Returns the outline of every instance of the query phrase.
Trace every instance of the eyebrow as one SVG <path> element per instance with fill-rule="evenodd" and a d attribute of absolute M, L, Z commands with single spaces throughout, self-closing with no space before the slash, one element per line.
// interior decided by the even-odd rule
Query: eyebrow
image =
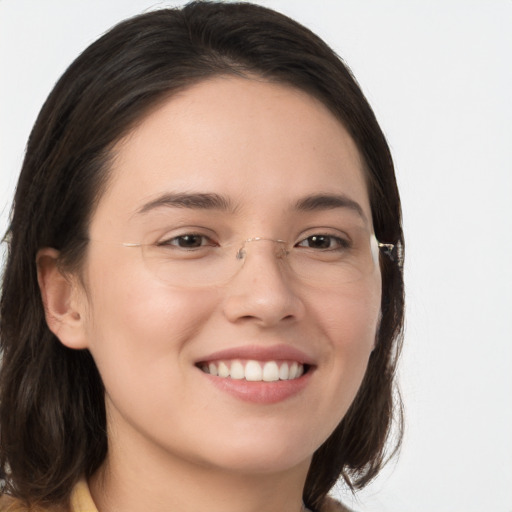
<path fill-rule="evenodd" d="M 145 204 L 137 210 L 137 213 L 142 214 L 161 207 L 168 207 L 194 209 L 227 211 L 234 212 L 236 209 L 228 197 L 214 193 L 166 193 Z M 300 199 L 294 204 L 297 211 L 309 212 L 345 208 L 354 211 L 367 223 L 367 219 L 362 208 L 359 203 L 342 194 L 332 194 L 322 193 L 307 196 Z"/>
<path fill-rule="evenodd" d="M 346 196 L 342 194 L 316 194 L 307 196 L 298 200 L 295 207 L 298 211 L 317 211 L 341 208 L 346 208 L 353 211 L 359 215 L 363 220 L 367 222 L 366 216 L 360 204 Z"/>
<path fill-rule="evenodd" d="M 147 203 L 137 210 L 137 213 L 143 214 L 160 207 L 167 207 L 212 210 L 230 211 L 234 209 L 229 199 L 221 195 L 213 193 L 166 193 Z"/>

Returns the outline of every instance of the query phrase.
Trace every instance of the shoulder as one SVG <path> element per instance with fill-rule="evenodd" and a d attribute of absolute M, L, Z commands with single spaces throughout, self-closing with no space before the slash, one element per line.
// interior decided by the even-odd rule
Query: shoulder
<path fill-rule="evenodd" d="M 0 512 L 24 512 L 30 510 L 20 502 L 10 496 L 4 494 L 0 496 Z"/>
<path fill-rule="evenodd" d="M 46 507 L 34 506 L 30 506 L 26 504 L 22 501 L 5 494 L 0 495 L 0 512 L 64 512 L 63 507 L 58 507 L 50 506 Z"/>
<path fill-rule="evenodd" d="M 0 495 L 0 512 L 23 512 L 31 510 L 25 506 L 19 501 L 5 494 Z"/>

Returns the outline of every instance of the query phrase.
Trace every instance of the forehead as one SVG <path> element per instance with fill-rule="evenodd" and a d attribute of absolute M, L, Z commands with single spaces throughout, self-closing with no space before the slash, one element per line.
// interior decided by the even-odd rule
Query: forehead
<path fill-rule="evenodd" d="M 371 216 L 362 162 L 357 147 L 343 126 L 321 102 L 309 95 L 292 87 L 260 80 L 235 77 L 216 77 L 193 86 L 165 100 L 115 146 L 110 184 L 94 216 L 102 223 L 102 216 L 127 221 L 146 204 L 166 193 L 211 193 L 226 196 L 237 209 L 268 211 L 278 204 L 283 208 L 310 194 L 342 194 L 358 202 L 369 220 Z"/>

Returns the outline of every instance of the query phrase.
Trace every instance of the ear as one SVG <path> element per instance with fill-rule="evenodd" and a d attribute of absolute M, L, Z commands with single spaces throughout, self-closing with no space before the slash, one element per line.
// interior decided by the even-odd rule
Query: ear
<path fill-rule="evenodd" d="M 59 339 L 63 345 L 73 349 L 80 349 L 87 348 L 87 343 L 84 320 L 85 316 L 85 305 L 83 292 L 76 278 L 63 272 L 58 266 L 59 251 L 51 248 L 45 248 L 38 251 L 36 258 L 38 281 L 44 307 L 47 325 L 50 329 Z"/>

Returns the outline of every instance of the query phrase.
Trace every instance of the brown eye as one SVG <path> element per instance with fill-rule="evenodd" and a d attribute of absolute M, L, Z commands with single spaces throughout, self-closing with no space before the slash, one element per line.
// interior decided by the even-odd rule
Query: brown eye
<path fill-rule="evenodd" d="M 313 235 L 315 236 L 308 237 L 306 240 L 308 247 L 313 248 L 325 249 L 330 248 L 331 244 L 331 238 L 326 236 L 320 235 Z"/>
<path fill-rule="evenodd" d="M 170 246 L 174 248 L 193 249 L 199 248 L 205 246 L 212 246 L 213 244 L 211 240 L 207 237 L 203 235 L 197 234 L 185 234 L 160 242 L 158 245 L 163 247 Z"/>
<path fill-rule="evenodd" d="M 316 235 L 312 235 L 306 238 L 297 244 L 298 247 L 303 247 L 311 249 L 326 250 L 336 250 L 348 248 L 349 245 L 347 241 L 335 236 L 331 235 L 326 235 L 318 234 Z"/>
<path fill-rule="evenodd" d="M 199 247 L 202 245 L 203 237 L 198 235 L 185 235 L 177 238 L 177 244 L 181 247 L 188 248 L 192 248 Z"/>

